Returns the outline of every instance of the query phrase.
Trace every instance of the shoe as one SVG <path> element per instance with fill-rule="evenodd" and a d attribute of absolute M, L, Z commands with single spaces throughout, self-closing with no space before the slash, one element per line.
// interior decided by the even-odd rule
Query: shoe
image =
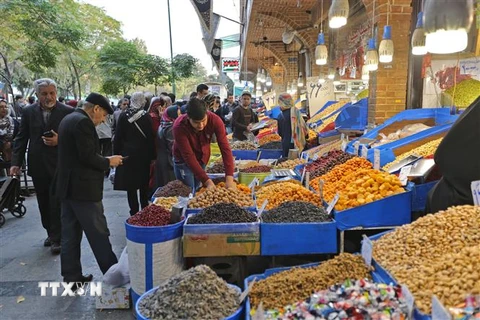
<path fill-rule="evenodd" d="M 76 293 L 81 295 L 81 293 L 76 291 L 80 288 L 83 288 L 85 285 L 85 283 L 90 282 L 93 280 L 93 275 L 91 274 L 84 276 L 82 274 L 81 279 L 77 280 L 72 287 L 72 291 Z"/>
<path fill-rule="evenodd" d="M 50 247 L 52 244 L 52 243 L 49 237 L 47 237 L 44 242 L 44 246 L 46 247 Z"/>
<path fill-rule="evenodd" d="M 61 253 L 61 247 L 60 243 L 52 243 L 50 248 L 51 252 L 53 255 L 57 255 Z"/>

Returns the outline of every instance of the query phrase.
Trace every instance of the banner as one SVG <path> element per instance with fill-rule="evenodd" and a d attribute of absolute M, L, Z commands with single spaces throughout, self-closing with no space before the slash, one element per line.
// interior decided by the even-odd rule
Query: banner
<path fill-rule="evenodd" d="M 211 54 L 212 58 L 216 65 L 218 71 L 220 72 L 221 70 L 221 60 L 222 46 L 222 42 L 224 42 L 220 39 L 215 39 L 211 52 Z"/>
<path fill-rule="evenodd" d="M 321 84 L 318 83 L 318 77 L 308 77 L 307 80 L 307 88 L 306 86 L 307 91 L 306 95 L 309 103 L 309 107 L 310 115 L 315 114 L 318 110 L 324 106 L 326 102 L 335 100 L 333 80 L 328 80 Z"/>
<path fill-rule="evenodd" d="M 220 16 L 214 13 L 213 13 L 211 25 L 211 30 L 209 30 L 202 25 L 202 29 L 203 39 L 207 52 L 211 52 L 215 38 L 216 32 L 217 32 L 220 20 Z"/>
<path fill-rule="evenodd" d="M 212 0 L 191 0 L 192 3 L 198 15 L 199 15 L 200 21 L 203 27 L 210 33 L 211 33 L 212 27 L 212 11 L 213 7 L 212 4 Z"/>

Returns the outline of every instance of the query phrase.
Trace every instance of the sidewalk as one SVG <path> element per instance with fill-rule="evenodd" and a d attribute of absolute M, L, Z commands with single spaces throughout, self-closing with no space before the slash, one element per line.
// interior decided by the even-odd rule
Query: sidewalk
<path fill-rule="evenodd" d="M 27 208 L 27 214 L 22 218 L 15 218 L 9 212 L 5 212 L 6 222 L 0 230 L 0 319 L 52 320 L 61 319 L 135 319 L 131 310 L 105 310 L 101 311 L 95 309 L 95 298 L 86 296 L 78 297 L 41 297 L 38 281 L 63 281 L 60 272 L 60 256 L 53 256 L 48 248 L 42 247 L 46 234 L 41 224 L 35 196 L 30 196 L 24 203 Z M 129 215 L 129 211 L 125 192 L 113 191 L 111 183 L 105 179 L 105 189 L 103 203 L 111 235 L 110 239 L 115 253 L 119 257 L 126 244 L 124 222 Z M 84 235 L 82 243 L 82 265 L 84 274 L 92 273 L 95 281 L 101 281 L 102 276 L 88 243 Z M 22 295 L 25 300 L 17 304 L 17 298 Z"/>

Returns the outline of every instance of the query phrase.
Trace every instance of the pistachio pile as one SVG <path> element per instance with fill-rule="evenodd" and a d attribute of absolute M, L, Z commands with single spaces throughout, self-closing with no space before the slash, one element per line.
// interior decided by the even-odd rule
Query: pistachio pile
<path fill-rule="evenodd" d="M 374 258 L 395 277 L 398 282 L 407 285 L 414 296 L 418 308 L 425 313 L 430 313 L 432 292 L 439 296 L 446 307 L 452 307 L 462 302 L 468 293 L 480 293 L 480 273 L 478 253 L 480 249 L 480 207 L 468 206 L 456 206 L 447 210 L 425 216 L 410 224 L 398 228 L 374 242 Z"/>
<path fill-rule="evenodd" d="M 201 193 L 195 196 L 195 198 L 191 199 L 188 204 L 188 208 L 205 208 L 221 202 L 230 203 L 234 203 L 242 207 L 251 207 L 254 205 L 251 196 L 239 190 L 233 190 L 219 187 L 214 189 L 208 189 Z"/>

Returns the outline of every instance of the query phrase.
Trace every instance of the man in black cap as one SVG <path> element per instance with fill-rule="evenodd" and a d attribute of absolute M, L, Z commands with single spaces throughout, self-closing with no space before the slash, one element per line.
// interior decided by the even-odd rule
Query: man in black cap
<path fill-rule="evenodd" d="M 231 124 L 233 132 L 233 139 L 242 141 L 247 139 L 247 134 L 250 133 L 254 123 L 259 122 L 258 117 L 254 111 L 250 107 L 252 97 L 250 92 L 244 91 L 241 96 L 241 105 L 234 109 L 231 120 Z"/>
<path fill-rule="evenodd" d="M 23 109 L 22 118 L 19 131 L 15 139 L 10 171 L 10 175 L 15 176 L 20 175 L 28 145 L 28 175 L 32 177 L 41 218 L 42 225 L 46 231 L 48 236 L 43 245 L 50 248 L 53 254 L 59 254 L 61 249 L 60 244 L 61 239 L 60 210 L 60 201 L 51 193 L 51 187 L 57 165 L 58 126 L 64 117 L 73 112 L 72 108 L 57 101 L 57 84 L 51 79 L 46 78 L 34 80 L 34 86 L 39 102 L 29 105 Z"/>
<path fill-rule="evenodd" d="M 61 199 L 62 219 L 62 239 L 61 272 L 65 282 L 86 282 L 92 280 L 92 275 L 83 276 L 80 258 L 82 231 L 85 233 L 101 271 L 105 274 L 108 269 L 118 261 L 113 251 L 109 239 L 109 232 L 102 205 L 104 173 L 111 167 L 116 167 L 122 164 L 122 156 L 115 155 L 110 157 L 101 157 L 99 139 L 95 127 L 105 121 L 107 114 L 113 114 L 113 110 L 108 99 L 98 93 L 92 93 L 86 98 L 82 107 L 77 109 L 62 121 L 59 128 L 58 165 L 56 184 L 56 195 Z"/>

